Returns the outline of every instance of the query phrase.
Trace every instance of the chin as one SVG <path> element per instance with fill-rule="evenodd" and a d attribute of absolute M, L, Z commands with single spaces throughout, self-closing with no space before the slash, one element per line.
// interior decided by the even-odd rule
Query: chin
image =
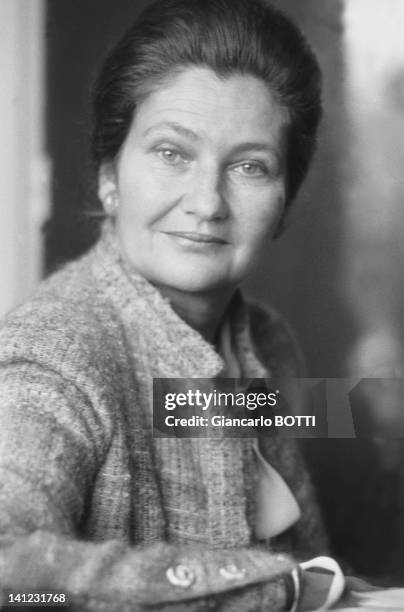
<path fill-rule="evenodd" d="M 213 273 L 209 271 L 194 270 L 183 270 L 171 271 L 165 275 L 159 274 L 159 279 L 156 279 L 157 283 L 180 291 L 192 293 L 198 293 L 215 291 L 219 291 L 237 286 L 239 283 L 226 275 L 222 275 L 216 271 Z"/>

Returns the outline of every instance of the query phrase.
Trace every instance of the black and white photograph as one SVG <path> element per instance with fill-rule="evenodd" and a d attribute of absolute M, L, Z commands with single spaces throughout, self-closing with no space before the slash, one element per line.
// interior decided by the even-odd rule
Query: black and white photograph
<path fill-rule="evenodd" d="M 0 610 L 67 610 L 73 612 L 231 612 L 404 611 L 404 0 L 0 0 L 0 173 Z"/>

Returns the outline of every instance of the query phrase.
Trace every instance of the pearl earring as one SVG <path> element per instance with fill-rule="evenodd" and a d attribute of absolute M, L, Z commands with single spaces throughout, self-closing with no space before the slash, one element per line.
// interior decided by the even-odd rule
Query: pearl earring
<path fill-rule="evenodd" d="M 105 212 L 106 212 L 108 216 L 114 216 L 116 213 L 119 206 L 119 202 L 118 195 L 114 190 L 114 192 L 108 193 L 105 198 L 104 200 L 104 204 Z"/>

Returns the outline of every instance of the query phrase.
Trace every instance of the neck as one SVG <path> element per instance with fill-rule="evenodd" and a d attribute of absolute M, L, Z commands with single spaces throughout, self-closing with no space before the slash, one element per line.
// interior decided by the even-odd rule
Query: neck
<path fill-rule="evenodd" d="M 234 293 L 234 289 L 228 289 L 217 291 L 199 293 L 185 292 L 168 287 L 162 286 L 158 286 L 160 293 L 169 300 L 172 307 L 177 314 L 187 323 L 196 330 L 210 343 L 214 345 L 223 315 Z"/>

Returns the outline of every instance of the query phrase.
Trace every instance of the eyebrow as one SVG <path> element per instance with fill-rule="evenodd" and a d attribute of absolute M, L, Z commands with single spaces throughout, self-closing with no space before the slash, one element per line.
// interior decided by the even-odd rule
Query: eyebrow
<path fill-rule="evenodd" d="M 151 126 L 143 132 L 142 136 L 146 136 L 152 132 L 162 128 L 169 128 L 181 136 L 188 138 L 196 142 L 201 140 L 201 137 L 194 131 L 176 122 L 170 121 L 163 121 Z M 274 154 L 278 161 L 280 161 L 281 156 L 277 146 L 262 142 L 256 142 L 252 141 L 250 142 L 243 142 L 233 148 L 232 149 L 232 154 L 239 154 L 251 150 Z"/>
<path fill-rule="evenodd" d="M 261 152 L 268 153 L 275 155 L 278 160 L 280 157 L 280 152 L 277 146 L 261 142 L 255 142 L 244 142 L 237 145 L 232 149 L 233 154 L 241 153 L 252 150 Z"/>
<path fill-rule="evenodd" d="M 150 133 L 159 129 L 164 128 L 168 128 L 180 135 L 188 138 L 194 141 L 198 141 L 202 139 L 200 137 L 197 133 L 190 129 L 185 127 L 178 123 L 169 121 L 162 121 L 150 127 L 143 132 L 142 136 L 146 136 Z"/>

